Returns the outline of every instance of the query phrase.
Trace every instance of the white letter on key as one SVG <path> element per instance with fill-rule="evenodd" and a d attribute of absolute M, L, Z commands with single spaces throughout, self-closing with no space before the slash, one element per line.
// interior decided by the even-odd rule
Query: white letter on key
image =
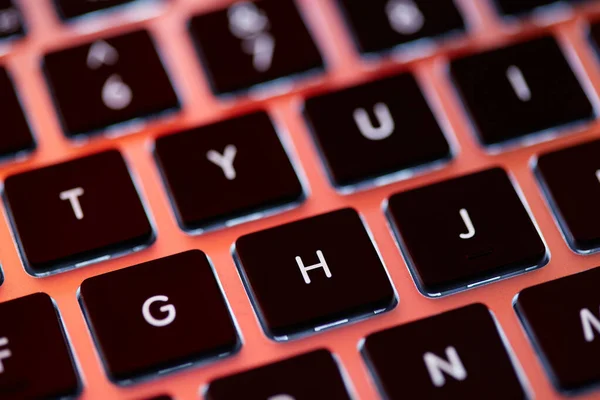
<path fill-rule="evenodd" d="M 464 223 L 467 228 L 467 232 L 466 233 L 462 233 L 459 235 L 461 239 L 469 239 L 475 236 L 475 230 L 474 226 L 466 209 L 460 209 L 459 213 Z"/>
<path fill-rule="evenodd" d="M 306 284 L 310 284 L 311 282 L 310 278 L 308 275 L 308 271 L 319 268 L 323 268 L 327 278 L 331 278 L 332 275 L 324 258 L 322 251 L 318 250 L 316 253 L 318 258 L 320 262 L 316 264 L 305 267 L 301 258 L 298 255 L 295 259 L 301 272 L 303 277 Z"/>
<path fill-rule="evenodd" d="M 446 381 L 443 372 L 460 381 L 466 380 L 467 372 L 459 357 L 455 348 L 451 346 L 445 349 L 447 361 L 428 351 L 423 357 L 432 381 L 436 387 L 443 387 Z"/>
<path fill-rule="evenodd" d="M 61 200 L 69 200 L 70 204 L 77 219 L 79 220 L 83 219 L 84 215 L 78 198 L 84 194 L 83 188 L 79 187 L 72 189 L 61 192 L 59 196 Z"/>
<path fill-rule="evenodd" d="M 373 140 L 382 140 L 387 138 L 394 132 L 395 124 L 392 116 L 388 107 L 385 103 L 377 103 L 374 107 L 374 113 L 377 119 L 378 127 L 374 127 L 365 109 L 361 108 L 355 109 L 353 115 L 355 121 L 362 135 L 368 139 Z"/>
<path fill-rule="evenodd" d="M 232 180 L 236 178 L 236 172 L 233 166 L 234 159 L 237 153 L 237 148 L 233 145 L 227 145 L 222 155 L 216 151 L 212 150 L 208 151 L 207 156 L 208 160 L 220 167 L 221 167 L 225 175 L 228 180 Z"/>

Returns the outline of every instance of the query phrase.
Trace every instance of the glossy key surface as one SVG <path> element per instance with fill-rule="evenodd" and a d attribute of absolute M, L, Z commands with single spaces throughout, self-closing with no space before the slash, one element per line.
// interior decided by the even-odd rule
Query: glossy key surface
<path fill-rule="evenodd" d="M 9 75 L 5 68 L 0 67 L 0 97 L 0 114 L 2 135 L 0 135 L 0 157 L 13 155 L 20 152 L 32 150 L 35 146 L 30 127 L 24 113 L 17 93 Z"/>
<path fill-rule="evenodd" d="M 0 303 L 0 374 L 0 398 L 4 400 L 45 399 L 53 399 L 72 398 L 80 392 L 80 382 L 58 313 L 52 299 L 44 293 L 37 293 Z"/>
<path fill-rule="evenodd" d="M 330 352 L 326 350 L 317 350 L 311 352 L 214 380 L 209 384 L 205 398 L 209 400 L 231 400 L 243 398 L 249 400 L 262 400 L 266 399 L 283 400 L 295 399 L 300 400 L 320 399 L 337 400 L 350 400 L 350 396 L 340 372 L 338 364 Z"/>
<path fill-rule="evenodd" d="M 457 33 L 465 30 L 465 24 L 462 16 L 453 0 L 373 0 L 367 1 L 345 0 L 339 0 L 339 4 L 350 26 L 358 47 L 363 52 L 368 53 L 388 50 L 401 45 L 424 39 L 438 40 L 442 36 L 452 33 Z"/>
<path fill-rule="evenodd" d="M 492 314 L 483 304 L 474 304 L 371 334 L 366 339 L 362 348 L 362 352 L 383 397 L 387 399 L 480 399 L 484 397 L 488 399 L 524 399 L 528 398 L 521 384 Z"/>
<path fill-rule="evenodd" d="M 381 260 L 357 212 L 352 209 L 343 209 L 242 236 L 235 242 L 235 254 L 239 269 L 265 331 L 276 340 L 286 340 L 293 336 L 322 330 L 354 320 L 364 318 L 392 308 L 396 302 L 395 294 Z"/>
<path fill-rule="evenodd" d="M 451 61 L 450 72 L 467 110 L 472 118 L 480 141 L 485 145 L 496 145 L 500 143 L 518 139 L 530 134 L 539 133 L 556 133 L 567 126 L 591 120 L 595 115 L 592 105 L 556 40 L 549 35 L 528 41 L 490 50 Z"/>
<path fill-rule="evenodd" d="M 303 189 L 273 125 L 267 114 L 262 111 L 182 132 L 160 137 L 156 142 L 155 151 L 181 227 L 187 230 L 205 229 L 253 214 L 270 213 L 281 207 L 289 207 L 301 201 L 304 196 Z"/>
<path fill-rule="evenodd" d="M 414 278 L 421 292 L 431 297 L 435 297 L 487 283 L 544 265 L 547 260 L 546 248 L 505 170 L 494 168 L 393 195 L 389 200 L 388 213 Z"/>
<path fill-rule="evenodd" d="M 420 167 L 447 160 L 451 157 L 449 145 L 437 121 L 413 76 L 408 73 L 325 94 L 310 98 L 305 102 L 305 115 L 312 129 L 316 142 L 322 153 L 331 179 L 334 185 L 342 187 L 352 185 Z"/>
<path fill-rule="evenodd" d="M 190 24 L 190 33 L 195 43 L 208 79 L 215 93 L 220 94 L 245 90 L 259 84 L 310 72 L 315 72 L 323 68 L 323 61 L 319 51 L 312 39 L 293 0 L 261 0 L 254 2 L 241 2 L 233 4 L 228 8 L 193 17 Z"/>
<path fill-rule="evenodd" d="M 600 354 L 600 295 L 597 288 L 600 283 L 600 267 L 527 288 L 520 292 L 515 303 L 515 308 L 531 340 L 535 347 L 550 378 L 558 390 L 571 394 L 596 385 L 600 383 L 600 371 L 597 367 L 597 361 Z"/>
<path fill-rule="evenodd" d="M 55 51 L 45 56 L 43 65 L 45 74 L 67 136 L 77 136 L 118 129 L 114 126 L 140 118 L 152 117 L 179 109 L 179 101 L 155 47 L 152 39 L 147 31 L 141 30 L 118 36 L 103 38 L 73 47 Z"/>
<path fill-rule="evenodd" d="M 68 19 L 99 11 L 104 10 L 134 2 L 140 0 L 54 0 L 58 12 L 62 18 Z"/>
<path fill-rule="evenodd" d="M 41 276 L 86 264 L 94 260 L 101 260 L 148 245 L 154 240 L 153 230 L 121 154 L 116 149 L 9 176 L 4 183 L 5 198 L 26 269 L 30 274 Z"/>
<path fill-rule="evenodd" d="M 543 10 L 543 7 L 573 4 L 584 2 L 581 0 L 494 0 L 498 9 L 502 14 L 511 15 L 516 15 L 523 14 L 538 10 Z"/>
<path fill-rule="evenodd" d="M 572 147 L 544 154 L 538 158 L 536 171 L 557 219 L 570 246 L 576 251 L 586 253 L 595 250 L 600 247 L 600 211 L 597 206 L 600 199 L 600 161 L 598 157 L 600 153 L 600 141 L 596 140 Z"/>
<path fill-rule="evenodd" d="M 229 354 L 236 350 L 240 344 L 228 309 L 207 257 L 200 250 L 192 250 L 87 279 L 81 284 L 80 295 L 81 304 L 104 361 L 106 372 L 113 381 L 126 382 L 137 378 L 188 364 Z"/>

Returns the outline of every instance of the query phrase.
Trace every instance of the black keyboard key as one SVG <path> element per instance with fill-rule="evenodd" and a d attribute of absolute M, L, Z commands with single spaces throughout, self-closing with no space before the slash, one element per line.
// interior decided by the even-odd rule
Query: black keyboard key
<path fill-rule="evenodd" d="M 465 307 L 372 334 L 367 337 L 362 350 L 364 356 L 371 369 L 382 395 L 388 399 L 494 399 L 524 399 L 528 398 L 523 388 L 504 343 L 500 335 L 495 321 L 489 310 L 483 304 L 474 304 Z"/>
<path fill-rule="evenodd" d="M 149 244 L 154 238 L 153 230 L 128 171 L 126 164 L 118 151 L 111 150 L 89 156 L 10 176 L 6 180 L 4 186 L 6 202 L 19 243 L 26 270 L 31 274 L 41 276 L 79 266 L 137 249 Z"/>
<path fill-rule="evenodd" d="M 292 0 L 261 0 L 254 2 L 238 2 L 226 9 L 196 16 L 191 20 L 190 30 L 213 89 L 218 94 L 243 90 L 259 84 L 323 68 L 323 60 Z"/>
<path fill-rule="evenodd" d="M 392 308 L 396 303 L 395 294 L 381 260 L 357 212 L 352 209 L 343 209 L 242 236 L 235 243 L 235 255 L 240 271 L 262 324 L 267 334 L 276 340 L 285 340 L 312 331 L 317 332 L 324 329 L 367 317 Z"/>
<path fill-rule="evenodd" d="M 600 161 L 597 156 L 600 152 L 600 141 L 597 140 L 540 156 L 537 162 L 537 172 L 550 203 L 553 207 L 566 239 L 573 250 L 584 253 L 598 249 L 600 245 L 600 211 L 597 207 L 600 197 Z"/>
<path fill-rule="evenodd" d="M 434 297 L 469 288 L 530 270 L 545 264 L 548 258 L 545 246 L 537 230 L 505 171 L 495 168 L 393 195 L 389 201 L 388 212 L 418 287 L 423 294 Z"/>
<path fill-rule="evenodd" d="M 209 400 L 233 400 L 237 399 L 254 400 L 288 400 L 292 399 L 299 400 L 319 399 L 338 400 L 351 399 L 334 357 L 326 350 L 317 350 L 312 352 L 215 380 L 210 383 L 205 398 Z"/>
<path fill-rule="evenodd" d="M 308 99 L 305 108 L 305 113 L 312 127 L 316 141 L 325 157 L 330 177 L 336 186 L 346 186 L 397 172 L 450 158 L 450 148 L 438 123 L 413 76 L 408 74 L 396 76 Z"/>
<path fill-rule="evenodd" d="M 6 38 L 21 35 L 24 33 L 23 18 L 21 13 L 14 0 L 0 0 L 0 40 Z"/>
<path fill-rule="evenodd" d="M 437 38 L 450 33 L 464 31 L 465 25 L 462 17 L 453 0 L 374 0 L 368 1 L 346 0 L 339 0 L 341 6 L 354 33 L 356 42 L 361 52 L 367 53 L 388 50 L 400 45 L 423 39 Z"/>
<path fill-rule="evenodd" d="M 578 2 L 575 0 L 495 0 L 496 6 L 501 13 L 507 15 L 516 15 L 529 13 L 535 11 L 540 8 L 550 6 L 568 5 L 568 4 Z M 583 0 L 578 0 L 580 2 Z"/>
<path fill-rule="evenodd" d="M 200 250 L 192 250 L 87 279 L 81 284 L 80 297 L 81 304 L 101 354 L 108 376 L 114 381 L 124 383 L 146 375 L 172 369 L 201 360 L 220 357 L 236 351 L 240 343 L 228 309 L 207 257 Z"/>
<path fill-rule="evenodd" d="M 290 205 L 300 202 L 304 196 L 303 189 L 272 124 L 266 113 L 260 112 L 162 137 L 156 141 L 156 154 L 173 201 L 180 226 L 185 230 L 206 229 L 254 213 L 261 213 L 272 207 Z"/>
<path fill-rule="evenodd" d="M 597 288 L 600 283 L 600 268 L 595 268 L 590 270 L 525 289 L 517 297 L 515 307 L 530 338 L 537 349 L 548 374 L 556 387 L 567 394 L 597 386 L 600 382 L 600 371 L 597 360 L 600 353 L 600 295 Z"/>
<path fill-rule="evenodd" d="M 179 102 L 150 36 L 147 31 L 137 31 L 120 36 L 103 39 L 46 55 L 44 61 L 44 70 L 60 114 L 67 136 L 73 136 L 92 133 L 143 117 L 150 117 L 179 108 Z"/>
<path fill-rule="evenodd" d="M 137 0 L 58 0 L 54 0 L 58 12 L 62 18 L 69 19 L 98 11 L 104 10 L 123 5 L 132 3 Z"/>
<path fill-rule="evenodd" d="M 0 98 L 0 115 L 2 119 L 2 125 L 3 133 L 0 137 L 0 156 L 5 156 L 33 149 L 35 147 L 35 143 L 31 133 L 30 127 L 21 107 L 21 105 L 7 71 L 0 66 L 0 92 L 2 95 Z"/>
<path fill-rule="evenodd" d="M 594 119 L 593 107 L 554 38 L 550 37 L 544 37 L 503 48 L 492 50 L 453 61 L 451 65 L 451 73 L 476 126 L 481 141 L 487 146 L 535 133 L 549 132 L 565 125 Z"/>
<path fill-rule="evenodd" d="M 80 392 L 80 383 L 62 325 L 52 300 L 47 294 L 37 293 L 0 304 L 0 374 L 0 398 L 7 400 L 72 398 Z"/>

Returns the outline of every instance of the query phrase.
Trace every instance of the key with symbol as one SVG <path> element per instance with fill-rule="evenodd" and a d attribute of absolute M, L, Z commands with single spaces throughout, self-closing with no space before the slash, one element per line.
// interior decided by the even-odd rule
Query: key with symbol
<path fill-rule="evenodd" d="M 190 31 L 207 73 L 214 91 L 218 94 L 247 90 L 257 85 L 275 80 L 322 69 L 323 60 L 292 0 L 262 0 L 254 2 L 244 1 L 235 3 L 230 8 L 192 17 Z"/>
<path fill-rule="evenodd" d="M 126 383 L 141 377 L 204 360 L 218 358 L 235 352 L 241 345 L 238 335 L 222 293 L 211 266 L 205 254 L 198 250 L 192 250 L 87 279 L 82 284 L 80 290 L 81 304 L 102 356 L 106 371 L 111 380 L 121 383 Z"/>
<path fill-rule="evenodd" d="M 546 247 L 506 172 L 498 167 L 393 195 L 389 200 L 387 212 L 419 290 L 425 295 L 435 297 L 470 288 L 540 267 L 547 262 Z"/>
<path fill-rule="evenodd" d="M 150 36 L 147 31 L 136 31 L 124 35 L 102 39 L 68 49 L 47 54 L 44 59 L 44 70 L 63 124 L 66 135 L 73 137 L 95 133 L 138 118 L 153 118 L 165 113 L 179 109 L 179 101 Z"/>
<path fill-rule="evenodd" d="M 390 50 L 402 45 L 413 44 L 422 39 L 431 39 L 438 40 L 445 36 L 465 31 L 465 24 L 462 17 L 453 0 L 371 0 L 367 1 L 345 0 L 338 0 L 353 31 L 357 45 L 362 53 L 372 53 Z"/>

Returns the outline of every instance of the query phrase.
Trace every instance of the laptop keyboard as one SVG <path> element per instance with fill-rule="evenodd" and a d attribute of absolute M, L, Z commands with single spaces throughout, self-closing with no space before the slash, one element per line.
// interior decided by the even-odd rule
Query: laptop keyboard
<path fill-rule="evenodd" d="M 595 361 L 600 356 L 599 231 L 600 171 L 597 110 L 600 81 L 600 2 L 591 0 L 259 0 L 255 1 L 137 0 L 0 0 L 0 176 L 3 186 L 3 221 L 0 225 L 0 399 L 255 399 L 259 400 L 447 398 L 598 398 L 600 379 Z"/>

